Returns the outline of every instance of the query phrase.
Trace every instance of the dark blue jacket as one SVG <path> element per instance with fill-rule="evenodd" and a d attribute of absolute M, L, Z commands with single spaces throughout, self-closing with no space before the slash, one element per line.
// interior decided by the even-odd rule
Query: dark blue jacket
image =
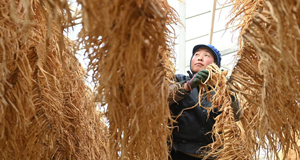
<path fill-rule="evenodd" d="M 215 122 L 214 118 L 221 113 L 216 111 L 210 113 L 208 118 L 207 110 L 203 108 L 198 105 L 191 109 L 186 109 L 194 106 L 198 101 L 199 89 L 198 87 L 193 89 L 190 93 L 185 92 L 182 88 L 176 95 L 180 97 L 180 100 L 170 105 L 170 109 L 172 113 L 175 117 L 179 115 L 182 111 L 182 115 L 177 118 L 177 123 L 173 123 L 174 127 L 172 135 L 173 137 L 173 149 L 183 152 L 191 153 L 195 154 L 196 153 L 198 154 L 202 151 L 198 151 L 200 148 L 209 144 L 213 142 L 212 134 L 208 132 L 210 132 Z M 182 84 L 191 79 L 190 77 L 180 74 L 176 76 L 178 84 Z M 201 105 L 205 107 L 211 107 L 211 103 L 204 95 L 201 100 Z M 211 96 L 213 96 L 215 92 L 210 92 Z"/>

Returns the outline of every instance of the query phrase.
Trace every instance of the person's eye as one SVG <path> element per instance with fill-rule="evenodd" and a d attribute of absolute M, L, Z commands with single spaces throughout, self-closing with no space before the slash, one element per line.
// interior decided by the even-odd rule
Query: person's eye
<path fill-rule="evenodd" d="M 211 56 L 207 54 L 204 56 L 208 57 Z"/>

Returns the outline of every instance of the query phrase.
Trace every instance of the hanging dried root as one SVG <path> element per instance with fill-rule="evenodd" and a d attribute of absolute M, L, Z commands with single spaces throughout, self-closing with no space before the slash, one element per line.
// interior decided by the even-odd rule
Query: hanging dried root
<path fill-rule="evenodd" d="M 245 148 L 243 142 L 241 129 L 240 128 L 235 121 L 234 114 L 233 110 L 231 106 L 232 98 L 230 97 L 235 97 L 235 94 L 231 91 L 227 85 L 227 81 L 226 74 L 227 76 L 227 71 L 222 72 L 216 64 L 212 64 L 207 67 L 207 69 L 209 72 L 209 76 L 208 80 L 203 83 L 207 85 L 200 85 L 200 87 L 204 86 L 206 93 L 208 93 L 208 97 L 212 103 L 212 107 L 206 107 L 208 114 L 217 110 L 222 113 L 216 117 L 216 121 L 213 127 L 212 134 L 214 138 L 214 142 L 205 147 L 208 152 L 207 156 L 204 157 L 204 159 L 210 157 L 210 156 L 214 157 L 218 157 L 218 159 L 248 159 L 248 157 L 245 153 Z M 215 91 L 215 93 L 212 97 L 208 92 Z M 199 97 L 203 96 L 200 92 Z M 210 90 L 207 90 L 209 86 Z M 201 100 L 201 98 L 198 99 Z M 198 103 L 201 104 L 201 102 Z"/>
<path fill-rule="evenodd" d="M 84 78 L 85 72 L 71 50 L 73 43 L 64 37 L 60 29 L 63 19 L 59 24 L 54 23 L 54 19 L 47 19 L 53 15 L 62 16 L 56 9 L 62 7 L 57 4 L 64 1 L 46 1 L 28 0 L 16 1 L 0 0 L 0 16 L 1 22 L 0 35 L 0 151 L 0 159 L 102 159 L 109 159 L 109 152 L 107 148 L 107 129 L 104 123 L 100 120 L 104 116 L 96 110 L 96 106 L 92 101 L 92 94 L 89 88 L 84 82 Z M 60 47 L 61 39 L 66 44 L 66 48 Z M 49 23 L 53 24 L 49 28 Z"/>
<path fill-rule="evenodd" d="M 298 122 L 300 109 L 299 104 L 299 74 L 300 68 L 299 64 L 300 52 L 299 47 L 300 42 L 299 37 L 300 2 L 288 0 L 281 1 L 276 0 L 274 1 L 263 1 L 263 6 L 251 14 L 251 19 L 248 26 L 244 28 L 243 39 L 241 49 L 238 53 L 240 58 L 230 78 L 231 80 L 230 88 L 239 93 L 244 100 L 243 109 L 244 112 L 241 121 L 245 130 L 247 146 L 251 152 L 253 158 L 258 158 L 259 150 L 264 149 L 267 151 L 267 158 L 272 159 L 280 159 L 278 153 L 278 149 L 282 150 L 281 156 L 284 160 L 292 148 L 299 155 L 299 148 L 297 143 L 300 127 Z M 236 14 L 246 14 L 242 9 Z"/>
<path fill-rule="evenodd" d="M 234 31 L 239 31 L 239 45 L 242 46 L 243 40 L 242 41 L 242 36 L 245 32 L 251 22 L 252 16 L 255 13 L 263 9 L 263 2 L 266 0 L 227 0 L 226 3 L 232 3 L 233 7 L 229 16 L 232 16 L 228 22 L 227 21 L 226 27 L 228 28 L 230 24 L 234 26 Z"/>
<path fill-rule="evenodd" d="M 174 67 L 170 60 L 172 54 L 170 45 L 172 41 L 170 36 L 172 32 L 167 26 L 177 21 L 175 13 L 166 0 L 94 0 L 90 1 L 82 0 L 77 1 L 82 4 L 83 16 L 83 28 L 80 34 L 80 42 L 87 50 L 87 54 L 90 60 L 89 68 L 93 73 L 93 80 L 96 84 L 97 98 L 102 105 L 107 107 L 106 115 L 109 123 L 111 159 L 168 159 L 168 153 L 167 140 L 171 133 L 169 126 L 171 119 L 167 98 L 168 97 L 169 79 L 173 77 Z"/>

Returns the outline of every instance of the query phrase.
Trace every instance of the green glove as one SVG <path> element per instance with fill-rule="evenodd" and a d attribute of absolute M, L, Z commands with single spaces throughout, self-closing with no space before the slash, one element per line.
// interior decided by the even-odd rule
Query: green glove
<path fill-rule="evenodd" d="M 200 84 L 201 84 L 201 81 L 204 82 L 206 81 L 209 75 L 209 74 L 208 70 L 202 70 L 200 71 L 196 74 L 195 74 L 191 80 L 187 81 L 187 83 L 191 88 L 195 88 L 196 87 Z"/>

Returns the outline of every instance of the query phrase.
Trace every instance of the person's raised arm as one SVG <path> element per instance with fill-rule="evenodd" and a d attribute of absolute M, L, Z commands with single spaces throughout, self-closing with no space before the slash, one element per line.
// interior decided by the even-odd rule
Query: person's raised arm
<path fill-rule="evenodd" d="M 181 81 L 172 83 L 169 88 L 169 94 L 170 92 L 168 99 L 169 105 L 170 105 L 183 99 L 184 98 L 188 95 L 189 95 L 191 90 L 201 84 L 201 82 L 205 82 L 207 79 L 209 74 L 208 70 L 202 70 L 193 76 L 193 78 L 187 81 Z"/>

